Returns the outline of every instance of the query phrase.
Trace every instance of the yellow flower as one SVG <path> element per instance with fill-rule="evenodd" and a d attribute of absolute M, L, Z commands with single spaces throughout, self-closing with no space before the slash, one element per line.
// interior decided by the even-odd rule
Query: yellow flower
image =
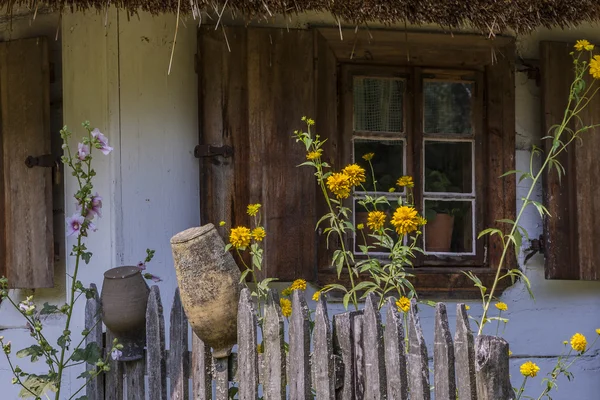
<path fill-rule="evenodd" d="M 302 290 L 302 291 L 306 290 L 306 281 L 303 279 L 296 279 L 290 286 L 290 288 L 292 291 L 297 290 Z"/>
<path fill-rule="evenodd" d="M 292 293 L 292 291 L 290 287 L 283 289 L 281 293 L 282 296 L 290 296 Z"/>
<path fill-rule="evenodd" d="M 350 193 L 351 185 L 349 176 L 343 173 L 334 173 L 327 178 L 327 185 L 330 191 L 335 194 L 338 199 L 344 199 L 348 197 Z"/>
<path fill-rule="evenodd" d="M 369 161 L 374 157 L 374 153 L 367 153 L 362 156 L 362 157 L 364 160 Z"/>
<path fill-rule="evenodd" d="M 251 233 L 252 238 L 257 241 L 259 242 L 263 240 L 266 236 L 266 233 L 263 227 L 258 227 L 254 229 L 253 229 Z"/>
<path fill-rule="evenodd" d="M 407 313 L 410 309 L 410 299 L 404 296 L 402 296 L 397 302 L 396 300 L 396 304 L 398 308 L 398 311 L 403 311 L 401 312 Z"/>
<path fill-rule="evenodd" d="M 523 376 L 528 377 L 535 377 L 540 369 L 536 364 L 530 361 L 526 362 L 520 366 L 520 371 Z"/>
<path fill-rule="evenodd" d="M 264 351 L 263 344 L 261 343 L 262 344 L 257 344 L 257 353 L 263 353 Z"/>
<path fill-rule="evenodd" d="M 261 204 L 251 204 L 247 206 L 247 214 L 250 216 L 256 216 L 261 206 Z"/>
<path fill-rule="evenodd" d="M 509 357 L 512 356 L 513 352 L 509 350 L 508 353 Z"/>
<path fill-rule="evenodd" d="M 386 216 L 384 212 L 380 211 L 372 211 L 368 213 L 367 224 L 367 226 L 372 230 L 378 230 L 382 228 L 385 223 L 386 219 Z"/>
<path fill-rule="evenodd" d="M 396 184 L 401 187 L 407 187 L 411 188 L 415 186 L 414 185 L 413 178 L 410 176 L 402 176 L 397 180 Z"/>
<path fill-rule="evenodd" d="M 503 311 L 507 311 L 508 309 L 507 303 L 499 302 L 495 304 L 495 306 L 498 310 Z"/>
<path fill-rule="evenodd" d="M 578 40 L 574 46 L 577 51 L 581 51 L 583 50 L 590 51 L 594 49 L 594 45 L 592 44 L 587 40 Z"/>
<path fill-rule="evenodd" d="M 364 228 L 364 224 L 360 223 L 361 224 L 358 224 L 356 228 L 359 230 L 363 230 Z"/>
<path fill-rule="evenodd" d="M 570 341 L 571 347 L 576 351 L 581 353 L 585 351 L 587 346 L 587 341 L 584 335 L 580 334 L 581 333 L 577 333 L 572 336 L 572 337 Z"/>
<path fill-rule="evenodd" d="M 356 164 L 351 164 L 343 168 L 342 173 L 346 174 L 350 179 L 350 185 L 355 186 L 366 181 L 365 172 L 363 168 Z"/>
<path fill-rule="evenodd" d="M 600 55 L 597 55 L 593 57 L 593 58 L 590 62 L 589 67 L 590 65 L 589 72 L 594 79 L 600 79 Z"/>
<path fill-rule="evenodd" d="M 287 317 L 291 316 L 292 310 L 292 305 L 290 300 L 288 299 L 283 298 L 281 299 L 280 300 L 280 305 L 282 313 L 283 316 Z"/>
<path fill-rule="evenodd" d="M 599 335 L 600 335 L 600 328 L 599 328 L 594 331 Z"/>
<path fill-rule="evenodd" d="M 306 156 L 307 159 L 310 160 L 314 160 L 318 159 L 321 155 L 322 153 L 322 149 L 317 149 L 319 150 L 309 152 Z"/>
<path fill-rule="evenodd" d="M 469 305 L 465 305 L 465 308 L 467 311 L 470 310 L 470 306 Z"/>
<path fill-rule="evenodd" d="M 392 193 L 395 192 L 396 189 L 393 187 L 392 187 L 388 189 L 388 192 Z"/>
<path fill-rule="evenodd" d="M 419 217 L 417 211 L 412 207 L 402 206 L 397 208 L 392 218 L 391 223 L 396 229 L 396 233 L 403 235 L 407 234 L 416 230 L 418 226 L 419 222 Z"/>
<path fill-rule="evenodd" d="M 563 340 L 563 345 L 567 345 L 568 343 L 569 342 L 565 340 L 564 342 Z"/>
<path fill-rule="evenodd" d="M 224 221 L 220 221 L 219 224 L 219 226 L 225 226 L 226 224 L 226 222 Z"/>
<path fill-rule="evenodd" d="M 312 299 L 314 301 L 318 301 L 320 297 L 321 293 L 320 289 L 319 291 L 317 291 L 313 294 Z"/>
<path fill-rule="evenodd" d="M 245 247 L 249 246 L 251 238 L 251 234 L 250 229 L 246 227 L 241 226 L 231 229 L 230 236 L 230 243 L 236 248 Z"/>
<path fill-rule="evenodd" d="M 427 220 L 421 216 L 419 214 L 417 223 L 419 226 L 423 226 L 427 224 Z"/>

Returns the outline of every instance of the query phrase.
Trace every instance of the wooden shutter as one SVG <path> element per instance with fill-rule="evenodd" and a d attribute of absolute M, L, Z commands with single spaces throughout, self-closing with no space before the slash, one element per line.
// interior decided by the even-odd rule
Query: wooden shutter
<path fill-rule="evenodd" d="M 557 171 L 549 171 L 544 177 L 544 203 L 552 216 L 544 220 L 544 244 L 546 260 L 545 271 L 547 279 L 600 280 L 600 247 L 597 243 L 600 233 L 600 161 L 598 155 L 600 148 L 600 134 L 597 130 L 581 134 L 582 143 L 574 144 L 559 156 L 559 160 L 565 168 L 566 173 L 559 182 Z M 572 43 L 550 42 L 541 42 L 541 63 L 542 93 L 544 116 L 544 136 L 552 126 L 561 122 L 567 105 L 571 83 L 574 77 L 572 56 L 568 53 L 573 51 Z M 600 122 L 600 100 L 597 96 L 580 115 L 586 124 Z M 547 150 L 552 142 L 544 141 Z"/>
<path fill-rule="evenodd" d="M 300 119 L 303 115 L 314 116 L 315 108 L 313 52 L 313 35 L 312 31 L 262 28 L 227 27 L 222 30 L 209 27 L 200 30 L 198 55 L 200 93 L 200 140 L 202 144 L 218 146 L 231 145 L 234 152 L 231 158 L 219 156 L 201 158 L 201 222 L 218 224 L 223 219 L 232 227 L 251 223 L 245 208 L 250 203 L 261 203 L 266 232 L 264 269 L 262 275 L 287 280 L 298 278 L 313 279 L 315 275 L 316 261 L 315 205 L 316 189 L 313 172 L 307 167 L 295 167 L 305 160 L 305 152 L 293 137 L 293 130 L 303 128 Z M 225 237 L 225 229 L 220 232 Z"/>
<path fill-rule="evenodd" d="M 0 274 L 8 277 L 10 288 L 40 288 L 53 286 L 52 184 L 50 168 L 38 167 L 28 168 L 25 164 L 26 157 L 50 154 L 49 109 L 49 79 L 47 46 L 45 38 L 33 38 L 0 43 L 0 105 L 1 111 L 0 134 L 0 219 Z"/>

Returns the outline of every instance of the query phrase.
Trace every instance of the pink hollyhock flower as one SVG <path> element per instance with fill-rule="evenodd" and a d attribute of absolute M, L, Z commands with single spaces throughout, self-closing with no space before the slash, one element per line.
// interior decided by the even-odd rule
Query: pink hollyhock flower
<path fill-rule="evenodd" d="M 137 267 L 141 270 L 146 270 L 146 265 L 145 263 L 140 261 L 137 265 Z"/>
<path fill-rule="evenodd" d="M 111 353 L 111 358 L 116 361 L 117 360 L 119 360 L 122 355 L 122 352 L 120 350 L 116 349 L 114 349 Z"/>
<path fill-rule="evenodd" d="M 92 137 L 96 139 L 98 142 L 100 146 L 97 148 L 105 155 L 107 155 L 114 149 L 108 145 L 108 140 L 105 135 L 103 135 L 96 127 L 91 133 Z"/>
<path fill-rule="evenodd" d="M 90 208 L 90 212 L 98 216 L 98 217 L 102 217 L 101 211 L 102 205 L 102 198 L 97 192 L 91 197 Z"/>
<path fill-rule="evenodd" d="M 77 213 L 72 216 L 73 217 L 68 217 L 66 218 L 67 228 L 67 236 L 71 236 L 80 231 L 85 219 L 84 218 L 83 216 L 78 213 Z"/>
<path fill-rule="evenodd" d="M 78 143 L 78 149 L 77 158 L 82 161 L 83 161 L 88 157 L 90 153 L 89 150 L 89 146 L 82 143 Z"/>

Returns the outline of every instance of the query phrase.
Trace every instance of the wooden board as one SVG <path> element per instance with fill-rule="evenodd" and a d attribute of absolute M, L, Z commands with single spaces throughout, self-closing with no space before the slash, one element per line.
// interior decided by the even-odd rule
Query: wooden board
<path fill-rule="evenodd" d="M 11 288 L 40 288 L 53 286 L 53 255 L 52 198 L 52 169 L 39 167 L 29 168 L 24 164 L 27 156 L 39 156 L 51 153 L 50 140 L 48 53 L 46 39 L 41 37 L 0 43 L 0 99 L 1 107 L 0 156 L 0 275 L 6 274 Z"/>

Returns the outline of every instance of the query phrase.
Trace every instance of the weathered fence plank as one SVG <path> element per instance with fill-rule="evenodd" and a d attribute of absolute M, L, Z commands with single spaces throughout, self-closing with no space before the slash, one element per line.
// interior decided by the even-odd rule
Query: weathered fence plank
<path fill-rule="evenodd" d="M 310 325 L 309 312 L 303 291 L 299 290 L 295 290 L 292 295 L 292 314 L 289 323 L 289 367 L 288 374 L 289 400 L 303 400 L 312 397 L 311 391 L 310 354 Z"/>
<path fill-rule="evenodd" d="M 514 393 L 510 382 L 509 373 L 509 346 L 505 339 L 496 336 L 480 335 L 475 341 L 476 354 L 475 371 L 476 369 L 477 398 L 480 400 L 508 400 L 514 398 Z"/>
<path fill-rule="evenodd" d="M 408 386 L 406 361 L 405 338 L 404 327 L 402 321 L 402 316 L 398 311 L 395 303 L 395 299 L 390 297 L 387 301 L 388 308 L 386 316 L 386 325 L 384 335 L 386 372 L 387 384 L 387 392 L 389 400 L 408 400 Z"/>
<path fill-rule="evenodd" d="M 124 362 L 124 371 L 126 379 L 127 400 L 145 400 L 145 384 L 144 380 L 145 370 L 145 360 L 143 359 L 132 361 Z"/>
<path fill-rule="evenodd" d="M 336 390 L 336 400 L 355 400 L 355 367 L 354 362 L 355 358 L 354 339 L 354 332 L 355 320 L 358 316 L 362 316 L 363 310 L 338 314 L 333 316 L 333 339 L 334 353 L 340 357 L 344 366 L 343 382 L 341 388 Z"/>
<path fill-rule="evenodd" d="M 471 329 L 466 308 L 464 304 L 457 304 L 456 329 L 454 342 L 455 352 L 455 358 L 458 398 L 462 400 L 477 400 L 477 389 L 475 377 L 475 351 L 473 335 Z"/>
<path fill-rule="evenodd" d="M 256 400 L 258 397 L 258 365 L 257 342 L 257 318 L 256 313 L 249 289 L 245 288 L 241 291 L 238 309 L 238 364 L 239 400 Z"/>
<path fill-rule="evenodd" d="M 193 334 L 192 341 L 192 380 L 193 400 L 210 400 L 212 397 L 212 364 L 211 366 L 212 358 L 210 348 L 203 343 L 195 334 Z"/>
<path fill-rule="evenodd" d="M 229 377 L 228 362 L 228 358 L 213 358 L 213 373 L 215 381 L 216 391 L 216 400 L 229 400 L 228 390 L 229 392 Z"/>
<path fill-rule="evenodd" d="M 321 295 L 317 303 L 315 314 L 315 318 L 314 333 L 313 337 L 314 341 L 314 348 L 312 360 L 314 373 L 314 385 L 316 392 L 316 399 L 321 400 L 335 400 L 335 370 L 332 335 L 328 316 L 325 295 Z"/>
<path fill-rule="evenodd" d="M 90 289 L 94 291 L 94 296 L 86 301 L 85 316 L 85 327 L 89 332 L 86 338 L 86 346 L 91 343 L 95 343 L 99 349 L 103 350 L 103 338 L 101 314 L 101 305 L 96 284 L 91 284 Z M 104 374 L 99 374 L 96 378 L 92 379 L 87 382 L 86 389 L 88 400 L 104 400 Z M 86 366 L 86 371 L 95 371 L 97 367 L 93 364 L 88 363 Z"/>
<path fill-rule="evenodd" d="M 387 398 L 387 387 L 386 372 L 384 354 L 383 331 L 381 323 L 381 316 L 378 308 L 377 301 L 372 293 L 366 297 L 363 319 L 363 343 L 365 366 L 365 399 L 372 400 L 378 400 Z"/>
<path fill-rule="evenodd" d="M 263 336 L 265 367 L 263 387 L 265 400 L 285 399 L 286 393 L 286 384 L 285 380 L 286 374 L 286 358 L 284 344 L 284 326 L 278 294 L 275 290 L 271 289 L 268 292 L 264 315 Z"/>
<path fill-rule="evenodd" d="M 434 331 L 434 391 L 436 400 L 456 400 L 456 389 L 454 348 L 447 315 L 446 305 L 443 303 L 436 303 L 436 309 Z"/>
<path fill-rule="evenodd" d="M 353 363 L 354 373 L 354 395 L 356 400 L 363 400 L 365 392 L 365 364 L 363 342 L 364 333 L 363 326 L 364 314 L 360 314 L 354 318 L 353 331 L 353 339 L 354 359 Z"/>
<path fill-rule="evenodd" d="M 170 397 L 171 400 L 187 400 L 189 396 L 189 381 L 188 330 L 188 322 L 181 303 L 179 292 L 179 287 L 175 292 L 173 304 L 170 316 L 170 344 L 168 366 L 168 375 L 170 379 L 170 386 L 171 390 Z"/>
<path fill-rule="evenodd" d="M 430 392 L 428 361 L 428 356 L 426 344 L 423 335 L 418 312 L 416 300 L 412 298 L 409 314 L 409 349 L 407 357 L 407 362 L 410 367 L 408 373 L 409 390 L 411 400 L 430 400 L 431 397 Z"/>
<path fill-rule="evenodd" d="M 167 381 L 165 341 L 165 333 L 163 309 L 159 287 L 155 285 L 151 287 L 148 300 L 146 314 L 146 363 L 148 379 L 148 394 L 150 400 L 167 400 Z"/>
<path fill-rule="evenodd" d="M 123 389 L 123 362 L 114 360 L 109 356 L 109 363 L 110 369 L 105 376 L 105 400 L 123 400 L 124 396 Z M 110 352 L 111 350 L 113 341 L 116 337 L 107 328 L 106 335 L 106 343 L 105 352 Z"/>

